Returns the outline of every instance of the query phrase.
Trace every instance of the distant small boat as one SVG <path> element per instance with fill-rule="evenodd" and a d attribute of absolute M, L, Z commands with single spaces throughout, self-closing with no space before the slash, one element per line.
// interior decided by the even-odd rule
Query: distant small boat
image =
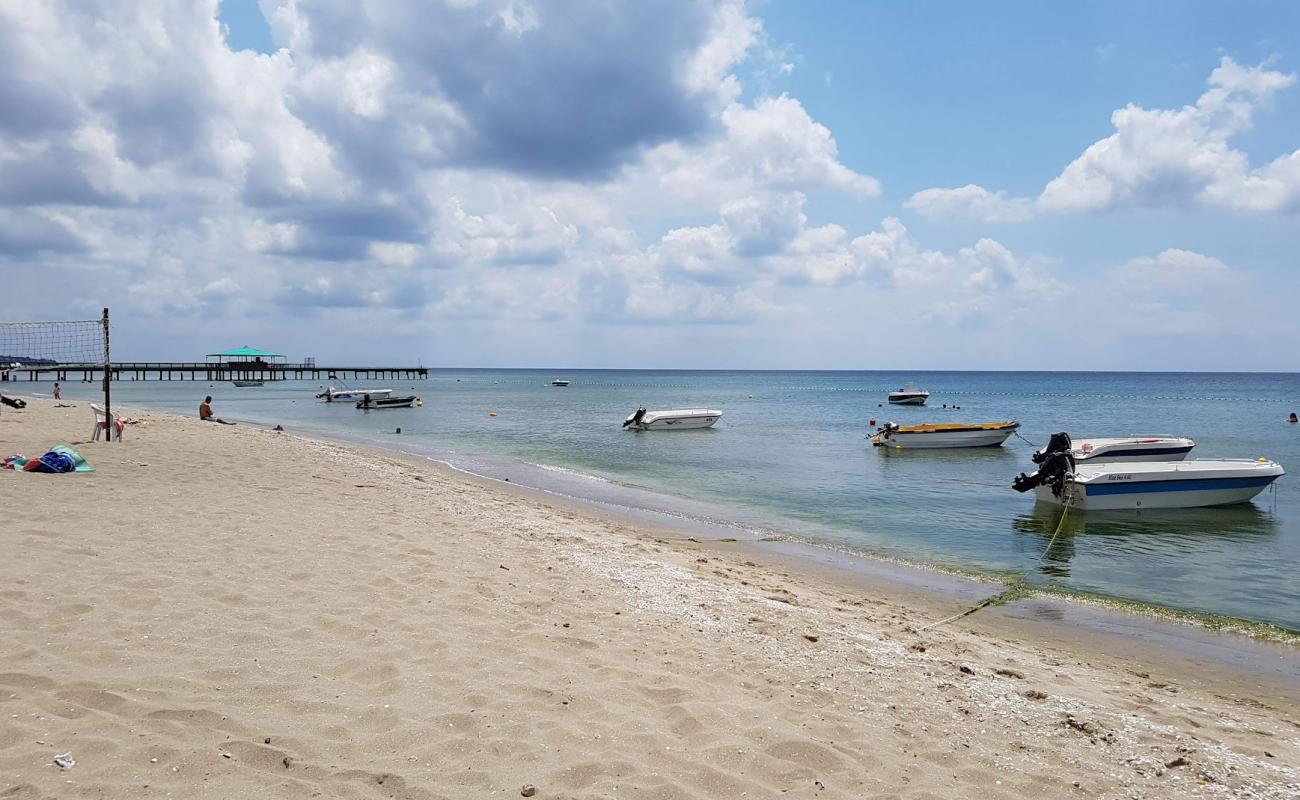
<path fill-rule="evenodd" d="M 1286 472 L 1281 465 L 1268 459 L 1196 459 L 1188 461 L 1092 464 L 1074 465 L 1068 453 L 1053 453 L 1033 475 L 1020 474 L 1013 482 L 1013 488 L 1021 492 L 1033 490 L 1037 500 L 1084 510 L 1167 509 L 1229 505 L 1248 502 Z"/>
<path fill-rule="evenodd" d="M 556 387 L 567 387 L 571 384 L 569 380 L 561 379 L 556 379 L 551 381 L 551 386 Z"/>
<path fill-rule="evenodd" d="M 888 421 L 871 439 L 873 445 L 892 448 L 923 449 L 991 447 L 999 446 L 1018 429 L 1019 423 L 1015 421 L 1004 422 L 929 424 L 902 426 Z"/>
<path fill-rule="evenodd" d="M 689 409 L 648 411 L 644 406 L 626 418 L 623 428 L 641 431 L 698 429 L 712 427 L 724 413 L 720 410 L 706 409 Z"/>
<path fill-rule="evenodd" d="M 1047 447 L 1033 454 L 1033 462 L 1040 464 L 1053 452 L 1069 451 L 1077 464 L 1122 463 L 1157 461 L 1182 461 L 1196 445 L 1191 438 L 1156 435 L 1121 437 L 1099 437 L 1072 441 L 1066 432 L 1052 435 Z"/>
<path fill-rule="evenodd" d="M 361 398 L 356 403 L 356 409 L 373 410 L 403 408 L 409 408 L 420 402 L 420 398 L 414 395 L 410 396 L 392 397 L 387 394 L 376 396 L 372 393 L 363 393 Z"/>
<path fill-rule="evenodd" d="M 354 400 L 368 394 L 374 397 L 390 395 L 393 389 L 365 389 L 337 388 L 331 385 L 326 391 L 316 395 L 316 399 L 321 399 L 328 402 Z"/>
<path fill-rule="evenodd" d="M 235 387 L 243 388 L 258 387 L 262 387 L 265 383 L 261 380 L 234 380 L 232 382 Z"/>
<path fill-rule="evenodd" d="M 889 404 L 906 405 L 923 405 L 929 397 L 929 392 L 921 389 L 913 383 L 907 383 L 902 388 L 889 392 L 888 399 Z"/>

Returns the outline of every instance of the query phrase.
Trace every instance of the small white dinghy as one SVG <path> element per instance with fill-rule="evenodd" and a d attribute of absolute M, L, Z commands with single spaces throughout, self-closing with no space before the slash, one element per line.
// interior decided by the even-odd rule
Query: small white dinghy
<path fill-rule="evenodd" d="M 1125 463 L 1153 461 L 1182 461 L 1196 445 L 1192 438 L 1155 435 L 1120 437 L 1096 437 L 1072 441 L 1066 432 L 1053 435 L 1046 448 L 1033 454 L 1034 463 L 1041 463 L 1049 453 L 1067 449 L 1078 464 Z"/>
<path fill-rule="evenodd" d="M 1019 475 L 1012 485 L 1018 491 L 1034 490 L 1037 500 L 1084 510 L 1153 509 L 1191 508 L 1247 503 L 1286 472 L 1281 465 L 1268 459 L 1200 459 L 1177 461 L 1070 465 L 1068 456 L 1058 453 L 1050 455 L 1035 475 Z"/>
<path fill-rule="evenodd" d="M 892 422 L 885 423 L 878 432 L 870 438 L 874 446 L 911 449 L 968 448 L 1001 446 L 1017 429 L 1020 423 L 1014 421 L 1003 422 L 926 424 L 910 426 L 900 426 Z"/>
<path fill-rule="evenodd" d="M 687 409 L 650 411 L 642 407 L 625 419 L 622 428 L 640 431 L 661 430 L 679 430 L 708 428 L 713 426 L 723 414 L 722 410 L 708 409 Z"/>

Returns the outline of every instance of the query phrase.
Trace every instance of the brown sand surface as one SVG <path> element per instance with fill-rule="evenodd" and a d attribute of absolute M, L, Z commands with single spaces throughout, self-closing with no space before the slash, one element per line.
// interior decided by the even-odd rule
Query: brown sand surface
<path fill-rule="evenodd" d="M 1010 798 L 1300 798 L 1300 718 L 1294 692 L 1244 674 L 1216 679 L 1151 650 L 1139 661 L 1060 634 L 1048 645 L 993 612 L 918 634 L 917 628 L 959 607 L 959 602 L 862 588 L 727 547 L 673 539 L 661 531 L 462 476 L 436 465 L 244 426 L 226 427 L 145 411 L 122 443 L 85 443 L 91 413 L 36 400 L 27 410 L 0 412 L 0 451 L 37 455 L 56 442 L 72 443 L 98 469 L 94 474 L 57 476 L 0 473 L 0 800 L 47 798 L 516 798 L 531 783 L 538 798 Z M 52 763 L 65 752 L 77 761 L 70 770 Z"/>

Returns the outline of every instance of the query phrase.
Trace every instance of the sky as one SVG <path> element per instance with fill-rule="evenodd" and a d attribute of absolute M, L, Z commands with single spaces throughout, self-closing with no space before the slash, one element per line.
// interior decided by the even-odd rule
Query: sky
<path fill-rule="evenodd" d="M 661 0 L 651 3 L 551 0 L 47 0 L 0 0 L 0 320 L 91 319 L 111 307 L 115 359 L 184 360 L 244 343 L 323 363 L 361 361 L 451 367 L 798 369 L 1300 370 L 1300 4 L 1289 2 L 924 3 Z"/>

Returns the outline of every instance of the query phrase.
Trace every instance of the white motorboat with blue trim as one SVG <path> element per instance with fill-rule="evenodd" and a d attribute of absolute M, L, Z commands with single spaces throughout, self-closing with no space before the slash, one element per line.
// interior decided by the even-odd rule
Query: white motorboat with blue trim
<path fill-rule="evenodd" d="M 637 411 L 627 417 L 623 424 L 623 428 L 640 431 L 700 429 L 713 426 L 723 414 L 722 410 L 710 409 L 688 409 L 649 411 L 644 407 L 640 407 Z"/>
<path fill-rule="evenodd" d="M 1093 437 L 1072 441 L 1066 433 L 1054 434 L 1047 448 L 1034 454 L 1033 459 L 1035 463 L 1041 463 L 1049 453 L 1064 449 L 1069 451 L 1077 464 L 1124 463 L 1154 461 L 1179 461 L 1184 459 L 1196 445 L 1191 438 L 1162 435 L 1150 435 L 1119 437 Z"/>
<path fill-rule="evenodd" d="M 1034 490 L 1037 500 L 1089 511 L 1128 509 L 1168 509 L 1231 505 L 1250 501 L 1286 472 L 1281 465 L 1268 459 L 1196 459 L 1185 461 L 1090 464 L 1073 465 L 1067 454 L 1055 453 L 1047 458 L 1038 472 L 1031 476 L 1021 474 L 1012 484 L 1017 491 Z"/>

